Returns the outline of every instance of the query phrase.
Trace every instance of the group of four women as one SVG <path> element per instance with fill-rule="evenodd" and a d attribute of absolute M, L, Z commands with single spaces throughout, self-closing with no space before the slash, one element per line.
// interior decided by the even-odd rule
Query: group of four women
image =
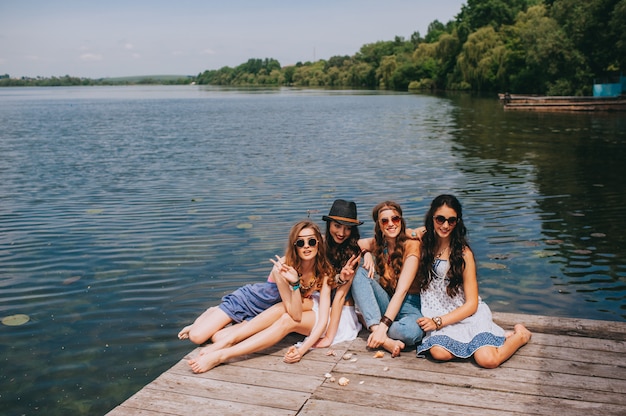
<path fill-rule="evenodd" d="M 514 330 L 506 332 L 493 322 L 489 308 L 479 297 L 474 256 L 467 242 L 461 204 L 453 195 L 440 195 L 432 201 L 423 228 L 407 229 L 400 205 L 392 201 L 382 202 L 373 208 L 372 215 L 375 225 L 373 238 L 360 239 L 356 203 L 337 199 L 327 216 L 321 218 L 327 224 L 325 239 L 316 224 L 306 219 L 292 226 L 285 255 L 271 260 L 274 265 L 266 282 L 247 285 L 224 297 L 220 305 L 209 309 L 180 331 L 179 338 L 202 344 L 211 340 L 188 364 L 194 372 L 204 372 L 233 358 L 263 350 L 277 343 L 290 333 L 295 332 L 306 336 L 305 340 L 289 348 L 284 357 L 285 362 L 296 363 L 312 348 L 320 348 L 357 337 L 361 327 L 354 305 L 370 333 L 367 344 L 372 349 L 384 348 L 394 357 L 406 348 L 417 346 L 418 357 L 427 352 L 436 360 L 473 357 L 478 365 L 489 368 L 498 366 L 529 341 L 531 334 L 522 324 L 515 325 Z"/>

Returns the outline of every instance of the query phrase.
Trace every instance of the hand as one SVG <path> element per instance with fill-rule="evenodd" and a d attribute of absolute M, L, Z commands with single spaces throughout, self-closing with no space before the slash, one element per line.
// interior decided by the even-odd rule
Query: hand
<path fill-rule="evenodd" d="M 341 271 L 340 276 L 341 280 L 346 283 L 350 282 L 354 276 L 359 263 L 361 258 L 360 254 L 356 255 L 353 255 L 346 263 L 343 267 Z"/>
<path fill-rule="evenodd" d="M 408 238 L 415 240 L 422 241 L 422 237 L 426 232 L 426 228 L 423 226 L 420 227 L 415 229 L 406 228 L 406 234 Z"/>
<path fill-rule="evenodd" d="M 285 354 L 283 360 L 286 363 L 296 363 L 300 361 L 302 357 L 299 351 L 295 346 L 291 346 Z"/>
<path fill-rule="evenodd" d="M 424 332 L 426 332 L 431 331 L 436 329 L 436 325 L 432 318 L 428 317 L 421 317 L 417 319 L 418 326 L 419 325 Z"/>
<path fill-rule="evenodd" d="M 370 335 L 369 334 L 367 346 L 370 348 L 374 349 L 378 348 L 384 344 L 388 337 L 387 332 L 388 328 L 383 324 L 377 324 Z"/>
<path fill-rule="evenodd" d="M 370 252 L 366 252 L 363 256 L 363 265 L 362 267 L 368 271 L 368 277 L 373 279 L 375 271 L 375 266 L 372 254 Z"/>
<path fill-rule="evenodd" d="M 291 285 L 293 285 L 297 283 L 299 279 L 299 276 L 296 270 L 292 267 L 283 263 L 280 257 L 276 254 L 276 260 L 270 258 L 270 260 L 274 265 L 274 270 L 281 276 Z"/>

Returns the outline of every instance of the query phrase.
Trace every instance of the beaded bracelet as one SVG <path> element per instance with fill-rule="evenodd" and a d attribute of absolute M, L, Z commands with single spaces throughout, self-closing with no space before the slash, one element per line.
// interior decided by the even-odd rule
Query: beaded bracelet
<path fill-rule="evenodd" d="M 299 289 L 300 287 L 300 282 L 298 281 L 295 285 L 291 285 L 292 290 L 295 291 Z"/>

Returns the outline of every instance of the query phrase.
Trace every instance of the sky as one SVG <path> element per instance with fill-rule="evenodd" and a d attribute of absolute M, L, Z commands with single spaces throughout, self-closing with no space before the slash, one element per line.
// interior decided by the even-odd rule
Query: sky
<path fill-rule="evenodd" d="M 400 36 L 408 40 L 416 30 L 424 37 L 430 23 L 437 20 L 445 24 L 459 13 L 466 0 L 311 0 L 307 1 L 293 0 L 169 0 L 0 0 L 0 75 L 9 74 L 12 78 L 66 76 L 93 78 L 150 75 L 196 75 L 207 70 L 215 70 L 225 66 L 236 67 L 251 58 L 276 58 L 282 66 L 357 53 L 363 45 L 380 41 L 388 41 Z"/>

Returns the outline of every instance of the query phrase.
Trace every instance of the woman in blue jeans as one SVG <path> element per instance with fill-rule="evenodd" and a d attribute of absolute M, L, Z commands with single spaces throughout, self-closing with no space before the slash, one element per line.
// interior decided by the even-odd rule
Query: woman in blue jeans
<path fill-rule="evenodd" d="M 371 334 L 368 339 L 368 347 L 376 349 L 381 347 L 390 352 L 393 357 L 397 357 L 404 348 L 414 346 L 421 341 L 424 334 L 416 320 L 423 316 L 420 311 L 420 288 L 415 280 L 420 256 L 420 244 L 418 240 L 408 239 L 406 235 L 406 226 L 400 205 L 392 201 L 385 201 L 374 207 L 372 213 L 375 226 L 375 238 L 361 240 L 359 244 L 372 254 L 374 262 L 368 270 L 360 268 L 354 278 L 351 290 L 357 307 L 360 311 Z M 373 278 L 375 270 L 378 278 Z"/>

